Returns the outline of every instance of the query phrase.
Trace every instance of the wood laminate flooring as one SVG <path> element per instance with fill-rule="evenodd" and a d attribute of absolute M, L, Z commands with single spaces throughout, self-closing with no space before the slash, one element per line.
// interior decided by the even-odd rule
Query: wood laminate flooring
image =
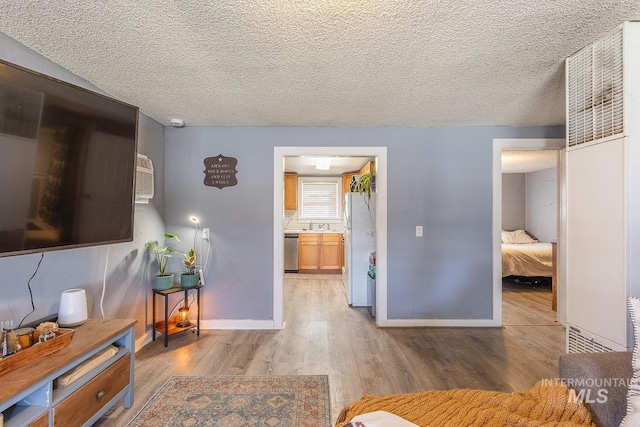
<path fill-rule="evenodd" d="M 106 426 L 125 426 L 163 383 L 172 375 L 328 375 L 330 384 L 332 423 L 345 404 L 360 399 L 363 394 L 379 394 L 413 392 L 431 389 L 469 388 L 510 392 L 526 390 L 541 378 L 557 378 L 558 358 L 564 351 L 565 332 L 563 327 L 553 321 L 555 313 L 550 310 L 550 291 L 548 304 L 534 301 L 547 298 L 540 291 L 523 288 L 505 289 L 503 307 L 505 326 L 496 328 L 377 328 L 366 308 L 350 308 L 347 304 L 340 275 L 287 275 L 285 279 L 285 328 L 281 330 L 203 330 L 200 337 L 188 332 L 172 336 L 166 349 L 161 338 L 142 348 L 136 355 L 135 388 L 135 405 L 126 411 L 120 402 L 110 415 L 104 417 L 95 425 Z M 534 303 L 526 309 L 527 292 Z M 541 313 L 547 317 L 541 322 L 537 316 Z"/>

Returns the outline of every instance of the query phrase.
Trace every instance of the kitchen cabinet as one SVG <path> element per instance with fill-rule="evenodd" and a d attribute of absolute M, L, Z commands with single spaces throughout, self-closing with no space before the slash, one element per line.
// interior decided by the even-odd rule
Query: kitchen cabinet
<path fill-rule="evenodd" d="M 342 240 L 342 234 L 332 233 L 305 233 L 299 235 L 299 273 L 340 273 L 342 268 L 343 253 Z"/>
<path fill-rule="evenodd" d="M 346 193 L 350 192 L 350 187 L 352 178 L 358 174 L 356 173 L 346 173 L 342 175 L 342 183 L 343 195 Z M 344 199 L 343 197 L 343 201 L 344 203 Z"/>
<path fill-rule="evenodd" d="M 375 165 L 373 161 L 369 161 L 362 167 L 358 173 L 358 175 L 361 175 L 371 173 L 375 171 Z"/>
<path fill-rule="evenodd" d="M 372 161 L 368 161 L 359 171 L 350 173 L 346 173 L 342 175 L 342 180 L 343 194 L 350 192 L 350 188 L 351 182 L 353 177 L 358 177 L 361 175 L 371 173 L 375 171 L 375 163 Z"/>
<path fill-rule="evenodd" d="M 284 210 L 297 210 L 297 196 L 298 178 L 298 174 L 294 173 L 285 173 L 284 180 Z"/>

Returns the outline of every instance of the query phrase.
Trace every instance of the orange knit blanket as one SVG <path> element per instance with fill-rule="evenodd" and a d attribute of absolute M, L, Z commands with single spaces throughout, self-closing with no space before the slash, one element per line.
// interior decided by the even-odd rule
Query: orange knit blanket
<path fill-rule="evenodd" d="M 377 396 L 366 395 L 359 401 L 348 404 L 342 410 L 336 422 L 336 427 L 344 427 L 356 415 L 379 410 L 386 411 L 397 415 L 422 427 L 467 426 L 519 426 L 523 427 L 552 426 L 595 426 L 588 410 L 564 384 L 553 381 L 540 381 L 527 392 L 509 393 L 464 389 L 437 391 Z"/>

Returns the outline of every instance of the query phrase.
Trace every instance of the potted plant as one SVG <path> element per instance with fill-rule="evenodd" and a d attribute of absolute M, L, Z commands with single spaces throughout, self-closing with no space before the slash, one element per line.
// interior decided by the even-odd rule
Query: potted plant
<path fill-rule="evenodd" d="M 375 237 L 375 221 L 374 217 L 375 205 L 371 206 L 371 200 L 372 192 L 375 192 L 375 171 L 373 172 L 367 173 L 360 175 L 354 186 L 354 191 L 359 193 L 363 195 L 366 205 L 370 215 L 371 223 L 371 231 L 368 233 L 373 237 Z"/>
<path fill-rule="evenodd" d="M 183 262 L 186 268 L 187 272 L 181 274 L 181 286 L 184 288 L 191 288 L 197 286 L 199 279 L 199 275 L 196 271 L 196 257 L 194 248 L 191 248 L 187 254 L 183 254 L 185 258 Z"/>
<path fill-rule="evenodd" d="M 167 274 L 166 269 L 168 260 L 174 252 L 180 254 L 180 252 L 167 245 L 167 240 L 173 239 L 179 242 L 181 242 L 177 235 L 170 233 L 164 233 L 164 244 L 160 245 L 157 241 L 152 241 L 145 244 L 145 247 L 155 252 L 158 265 L 158 273 L 155 277 L 154 284 L 156 289 L 163 290 L 171 289 L 174 285 L 174 274 L 172 273 Z"/>
<path fill-rule="evenodd" d="M 360 175 L 355 185 L 354 190 L 359 193 L 366 195 L 369 200 L 371 197 L 371 193 L 375 191 L 375 172 L 371 172 Z"/>

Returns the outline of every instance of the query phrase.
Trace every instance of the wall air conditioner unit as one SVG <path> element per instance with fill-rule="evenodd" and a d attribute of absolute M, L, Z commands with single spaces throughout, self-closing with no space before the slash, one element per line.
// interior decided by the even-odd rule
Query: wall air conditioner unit
<path fill-rule="evenodd" d="M 141 154 L 137 154 L 136 182 L 135 185 L 135 203 L 144 204 L 148 204 L 150 199 L 152 199 L 154 195 L 154 187 L 153 164 L 151 160 L 148 157 Z"/>

